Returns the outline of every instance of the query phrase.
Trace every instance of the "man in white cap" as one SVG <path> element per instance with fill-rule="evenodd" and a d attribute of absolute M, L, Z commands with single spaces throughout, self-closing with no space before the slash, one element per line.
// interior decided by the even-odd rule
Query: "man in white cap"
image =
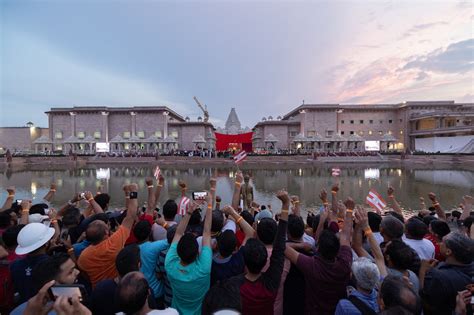
<path fill-rule="evenodd" d="M 20 296 L 20 303 L 25 302 L 35 294 L 32 282 L 32 270 L 38 263 L 48 258 L 46 252 L 49 245 L 49 242 L 55 233 L 55 230 L 41 223 L 29 223 L 19 232 L 17 240 L 18 245 L 15 251 L 17 255 L 27 255 L 27 256 L 14 262 L 10 267 L 12 279 L 15 287 L 15 292 L 18 292 Z"/>

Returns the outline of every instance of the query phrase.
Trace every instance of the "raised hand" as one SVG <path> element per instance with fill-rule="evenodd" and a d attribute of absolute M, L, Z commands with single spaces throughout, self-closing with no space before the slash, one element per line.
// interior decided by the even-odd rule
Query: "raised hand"
<path fill-rule="evenodd" d="M 222 201 L 221 197 L 220 196 L 216 196 L 216 202 L 219 203 Z"/>
<path fill-rule="evenodd" d="M 158 180 L 159 184 L 162 186 L 164 185 L 165 179 L 163 175 L 161 174 L 160 173 Z"/>
<path fill-rule="evenodd" d="M 229 205 L 224 206 L 221 210 L 222 211 L 226 214 L 229 215 L 233 215 L 231 214 L 235 212 L 235 210 Z"/>
<path fill-rule="evenodd" d="M 85 193 L 85 199 L 87 200 L 89 200 L 94 197 L 93 196 L 92 192 L 88 191 L 83 192 Z"/>
<path fill-rule="evenodd" d="M 235 181 L 241 184 L 244 180 L 244 179 L 243 175 L 241 171 L 237 172 Z"/>
<path fill-rule="evenodd" d="M 56 220 L 57 216 L 57 211 L 53 208 L 51 208 L 48 213 L 48 215 L 51 221 Z"/>
<path fill-rule="evenodd" d="M 199 208 L 199 204 L 195 202 L 191 202 L 193 203 L 188 204 L 186 211 L 187 213 L 191 215 L 193 214 L 195 210 Z"/>
<path fill-rule="evenodd" d="M 319 196 L 323 203 L 326 203 L 327 201 L 327 193 L 325 189 L 322 189 Z"/>
<path fill-rule="evenodd" d="M 280 190 L 276 195 L 279 200 L 282 201 L 283 204 L 289 205 L 290 201 L 290 199 L 287 191 L 283 190 Z"/>
<path fill-rule="evenodd" d="M 128 188 L 130 192 L 137 192 L 138 190 L 138 185 L 135 183 L 131 183 L 133 184 L 128 185 Z"/>
<path fill-rule="evenodd" d="M 369 226 L 368 221 L 368 214 L 367 210 L 360 206 L 356 206 L 355 212 L 355 217 L 356 223 L 362 227 L 363 229 L 368 227 Z"/>
<path fill-rule="evenodd" d="M 463 204 L 466 205 L 470 205 L 474 204 L 474 197 L 473 197 L 469 195 L 465 195 L 464 197 L 463 195 Z"/>
<path fill-rule="evenodd" d="M 56 184 L 55 183 L 51 183 L 50 187 L 50 191 L 54 191 L 52 192 L 56 191 Z"/>
<path fill-rule="evenodd" d="M 211 178 L 209 182 L 210 184 L 211 189 L 214 188 L 216 188 L 216 184 L 217 182 L 216 178 Z"/>
<path fill-rule="evenodd" d="M 28 300 L 26 307 L 22 315 L 28 315 L 47 314 L 51 310 L 53 306 L 49 304 L 49 296 L 48 291 L 50 287 L 54 285 L 55 281 L 53 280 L 44 285 L 37 294 Z"/>
<path fill-rule="evenodd" d="M 436 203 L 436 194 L 432 192 L 431 191 L 428 195 L 429 199 L 434 203 Z"/>
<path fill-rule="evenodd" d="M 296 195 L 292 195 L 291 198 L 291 202 L 294 204 L 298 204 L 299 202 L 299 197 Z"/>
<path fill-rule="evenodd" d="M 11 187 L 7 187 L 6 189 L 9 195 L 15 195 L 15 192 L 16 190 L 14 186 L 9 186 Z"/>
<path fill-rule="evenodd" d="M 32 205 L 31 200 L 22 200 L 22 201 L 20 205 L 22 210 L 28 210 L 30 209 Z"/>
<path fill-rule="evenodd" d="M 153 179 L 149 177 L 147 177 L 145 181 L 145 182 L 147 186 L 147 187 L 152 186 L 153 186 Z"/>
<path fill-rule="evenodd" d="M 344 205 L 345 205 L 347 209 L 351 209 L 353 210 L 355 206 L 355 203 L 351 197 L 348 197 L 344 203 Z"/>
<path fill-rule="evenodd" d="M 337 183 L 333 185 L 331 189 L 331 192 L 336 192 L 336 194 L 339 190 L 339 184 Z"/>
<path fill-rule="evenodd" d="M 394 195 L 395 190 L 394 189 L 392 186 L 389 186 L 387 192 L 387 193 L 389 197 L 393 197 Z"/>
<path fill-rule="evenodd" d="M 182 180 L 181 179 L 178 183 L 178 184 L 183 192 L 184 191 L 188 188 L 187 187 L 186 183 Z"/>

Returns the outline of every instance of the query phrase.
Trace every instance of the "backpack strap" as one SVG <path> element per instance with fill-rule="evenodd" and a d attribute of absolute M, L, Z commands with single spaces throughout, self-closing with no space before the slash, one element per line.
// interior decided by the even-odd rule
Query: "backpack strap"
<path fill-rule="evenodd" d="M 363 315 L 376 315 L 377 313 L 364 302 L 358 298 L 353 295 L 349 295 L 348 299 L 362 314 Z"/>

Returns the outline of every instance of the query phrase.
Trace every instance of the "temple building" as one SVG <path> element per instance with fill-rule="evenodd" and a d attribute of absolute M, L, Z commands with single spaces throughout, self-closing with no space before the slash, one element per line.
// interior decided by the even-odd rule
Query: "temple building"
<path fill-rule="evenodd" d="M 236 112 L 235 108 L 231 108 L 231 110 L 225 124 L 225 129 L 217 128 L 217 132 L 215 133 L 216 139 L 216 149 L 219 151 L 237 151 L 244 150 L 248 152 L 252 152 L 252 131 L 248 127 L 244 129 L 241 126 L 241 124 Z"/>

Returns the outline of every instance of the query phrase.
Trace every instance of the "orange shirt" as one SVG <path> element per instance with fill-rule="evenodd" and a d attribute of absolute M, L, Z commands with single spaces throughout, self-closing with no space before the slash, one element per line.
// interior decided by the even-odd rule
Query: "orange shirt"
<path fill-rule="evenodd" d="M 117 255 L 124 247 L 126 241 L 130 234 L 130 230 L 124 226 L 120 226 L 118 230 L 109 237 L 97 245 L 91 245 L 84 250 L 79 257 L 78 261 L 78 265 L 81 270 L 88 274 L 93 289 L 99 281 L 106 279 L 113 279 L 118 276 L 118 275 L 115 265 L 115 260 Z"/>

